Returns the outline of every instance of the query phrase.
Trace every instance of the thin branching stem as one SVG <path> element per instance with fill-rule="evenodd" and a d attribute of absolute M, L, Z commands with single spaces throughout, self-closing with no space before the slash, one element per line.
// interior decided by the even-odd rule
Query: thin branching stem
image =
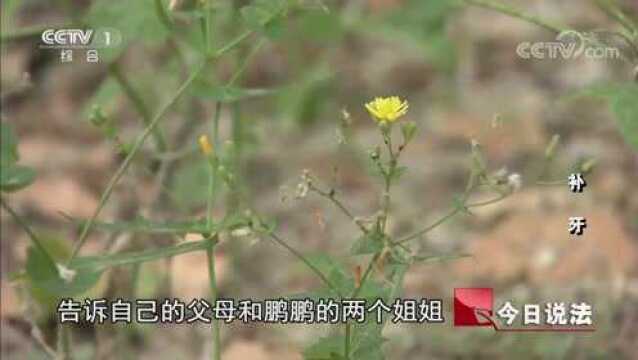
<path fill-rule="evenodd" d="M 95 221 L 111 195 L 115 187 L 130 165 L 134 157 L 141 148 L 145 141 L 168 111 L 177 101 L 205 67 L 208 61 L 203 61 L 196 69 L 178 89 L 171 99 L 161 108 L 145 129 L 139 136 L 123 162 L 110 180 L 102 195 L 98 206 L 90 218 L 85 224 L 75 245 L 71 256 L 69 262 L 76 257 L 84 244 Z M 252 34 L 252 31 L 247 31 L 216 51 L 212 56 L 206 60 L 212 61 L 227 52 L 233 49 Z"/>
<path fill-rule="evenodd" d="M 172 30 L 174 26 L 173 22 L 164 5 L 161 0 L 154 0 L 155 10 L 159 19 L 163 25 L 164 25 L 167 30 Z"/>
<path fill-rule="evenodd" d="M 396 179 L 395 174 L 397 168 L 400 152 L 395 153 L 393 149 L 392 140 L 391 128 L 382 128 L 381 130 L 384 144 L 386 145 L 389 159 L 387 166 L 387 172 L 382 171 L 384 182 L 384 188 L 382 196 L 382 214 L 380 226 L 380 230 L 389 243 L 392 244 L 391 240 L 385 235 L 390 208 L 390 190 L 394 179 Z M 352 298 L 356 298 L 360 293 L 364 285 L 370 276 L 375 265 L 384 250 L 375 253 L 368 264 L 362 276 L 358 287 L 353 291 Z M 346 359 L 350 359 L 352 336 L 352 323 L 346 322 L 345 326 L 344 355 Z M 378 164 L 383 171 L 383 167 L 379 162 Z"/>
<path fill-rule="evenodd" d="M 630 34 L 634 36 L 638 34 L 638 26 L 622 12 L 618 5 L 615 1 L 601 0 L 595 0 L 596 5 L 604 12 L 605 12 L 607 16 L 616 21 L 623 26 L 626 31 Z"/>
<path fill-rule="evenodd" d="M 368 229 L 365 228 L 356 218 L 350 210 L 338 199 L 333 191 L 328 192 L 321 189 L 312 183 L 309 184 L 309 190 L 313 191 L 332 202 L 335 206 L 359 228 L 364 234 L 368 234 Z"/>
<path fill-rule="evenodd" d="M 337 294 L 341 297 L 343 296 L 337 286 L 336 286 L 313 264 L 302 254 L 297 250 L 291 246 L 274 232 L 271 232 L 267 234 L 274 242 L 278 244 L 284 248 L 293 255 L 300 260 L 312 271 L 322 280 L 322 282 Z"/>
<path fill-rule="evenodd" d="M 39 250 L 48 255 L 48 253 L 44 247 L 35 233 L 27 223 L 23 220 L 21 216 L 17 214 L 13 208 L 5 201 L 4 197 L 0 197 L 0 203 L 2 207 L 7 211 L 16 222 L 27 234 L 32 242 Z M 49 255 L 48 258 L 52 258 Z"/>
<path fill-rule="evenodd" d="M 58 323 L 58 328 L 57 332 L 58 336 L 57 343 L 58 358 L 61 360 L 72 360 L 73 356 L 71 350 L 71 330 L 68 324 Z"/>
<path fill-rule="evenodd" d="M 367 266 L 363 274 L 359 285 L 353 292 L 351 298 L 354 299 L 358 297 L 364 285 L 370 276 L 375 264 L 378 260 L 381 255 L 381 252 L 376 252 L 373 256 Z M 345 326 L 345 335 L 344 354 L 346 359 L 350 359 L 352 336 L 352 324 L 348 321 Z"/>
<path fill-rule="evenodd" d="M 110 180 L 102 195 L 99 203 L 92 215 L 83 227 L 79 237 L 73 249 L 69 262 L 76 257 L 87 239 L 92 226 L 109 199 L 116 185 L 125 173 L 128 168 L 131 164 L 134 157 L 138 153 L 145 141 L 154 130 L 161 120 L 200 73 L 203 68 L 205 63 L 201 63 L 186 81 L 179 87 L 175 93 L 163 107 L 158 112 L 149 124 L 139 136 L 128 153 L 125 159 Z"/>
<path fill-rule="evenodd" d="M 216 194 L 218 178 L 218 163 L 219 153 L 222 147 L 218 146 L 219 140 L 219 122 L 222 108 L 221 102 L 217 102 L 215 106 L 215 113 L 213 119 L 213 154 L 208 154 L 207 159 L 209 167 L 209 183 L 207 201 L 207 219 L 209 235 L 211 237 L 213 218 L 213 206 L 216 198 Z M 215 265 L 215 245 L 217 241 L 211 241 L 211 245 L 207 248 L 207 257 L 209 272 L 209 278 L 211 294 L 211 300 L 214 305 L 218 297 L 218 289 Z M 213 318 L 212 329 L 212 341 L 213 345 L 212 354 L 212 360 L 221 360 L 221 325 L 219 320 Z M 218 238 L 216 233 L 215 238 Z"/>
<path fill-rule="evenodd" d="M 449 220 L 458 214 L 461 210 L 460 208 L 456 207 L 450 211 L 443 216 L 439 219 L 430 225 L 420 230 L 413 234 L 401 239 L 397 240 L 392 244 L 396 245 L 403 244 L 420 237 L 436 228 Z"/>
<path fill-rule="evenodd" d="M 117 61 L 110 63 L 108 67 L 109 73 L 113 76 L 124 92 L 126 96 L 131 102 L 143 121 L 144 126 L 149 126 L 152 120 L 151 112 L 141 96 L 133 86 L 124 72 L 119 65 Z M 166 140 L 159 126 L 156 126 L 152 133 L 153 139 L 155 142 L 156 147 L 159 152 L 164 152 L 167 148 Z"/>
<path fill-rule="evenodd" d="M 11 42 L 18 41 L 29 38 L 41 36 L 42 32 L 48 29 L 52 28 L 59 29 L 64 28 L 68 28 L 72 23 L 63 23 L 56 25 L 47 25 L 45 26 L 39 25 L 23 27 L 16 30 L 7 32 L 3 32 L 0 37 L 1 42 L 5 44 Z"/>
<path fill-rule="evenodd" d="M 212 304 L 215 304 L 218 297 L 218 289 L 216 275 L 215 253 L 214 252 L 216 242 L 211 237 L 210 242 L 210 246 L 206 249 L 208 270 Z M 212 340 L 213 346 L 211 359 L 215 360 L 221 360 L 221 334 L 220 321 L 217 319 L 212 319 L 212 328 L 213 338 Z"/>

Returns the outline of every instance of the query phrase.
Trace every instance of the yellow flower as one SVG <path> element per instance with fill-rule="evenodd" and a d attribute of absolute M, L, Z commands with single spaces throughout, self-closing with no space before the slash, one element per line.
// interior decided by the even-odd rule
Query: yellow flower
<path fill-rule="evenodd" d="M 200 148 L 200 150 L 204 155 L 209 156 L 213 153 L 213 147 L 209 141 L 208 137 L 205 135 L 201 135 L 198 140 Z"/>
<path fill-rule="evenodd" d="M 377 97 L 372 101 L 365 104 L 366 108 L 377 121 L 382 124 L 395 122 L 400 117 L 406 114 L 408 109 L 408 102 L 399 98 L 398 96 L 394 96 L 383 98 Z"/>

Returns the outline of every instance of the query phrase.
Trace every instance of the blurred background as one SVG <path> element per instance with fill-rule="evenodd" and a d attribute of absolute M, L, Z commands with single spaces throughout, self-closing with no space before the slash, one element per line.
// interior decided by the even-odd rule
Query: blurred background
<path fill-rule="evenodd" d="M 533 24 L 485 8 L 444 0 L 383 0 L 303 1 L 278 24 L 250 37 L 204 72 L 169 111 L 160 126 L 167 142 L 163 146 L 150 137 L 99 218 L 103 220 L 186 219 L 204 215 L 208 168 L 196 150 L 196 136 L 209 130 L 216 104 L 221 104 L 221 149 L 231 146 L 239 186 L 232 191 L 220 186 L 219 217 L 230 209 L 249 208 L 277 221 L 281 235 L 302 252 L 335 254 L 351 269 L 365 262 L 346 255 L 358 231 L 323 198 L 312 194 L 295 200 L 295 188 L 304 169 L 333 186 L 356 215 L 371 216 L 379 204 L 380 181 L 371 175 L 366 152 L 381 142 L 378 131 L 362 104 L 376 96 L 400 95 L 411 103 L 407 118 L 418 124 L 418 134 L 401 159 L 409 170 L 394 190 L 390 230 L 405 235 L 437 220 L 449 210 L 454 196 L 464 190 L 471 141 L 479 142 L 491 171 L 505 170 L 522 175 L 522 189 L 504 201 L 459 216 L 419 240 L 421 250 L 435 254 L 472 254 L 469 258 L 412 266 L 407 275 L 403 297 L 442 298 L 448 320 L 442 325 L 389 325 L 384 332 L 386 359 L 522 358 L 527 359 L 638 359 L 638 157 L 617 126 L 616 115 L 604 100 L 578 94 L 600 85 L 632 82 L 635 63 L 614 59 L 522 59 L 515 50 L 521 42 L 554 41 L 556 34 Z M 120 149 L 130 147 L 147 119 L 169 100 L 196 62 L 199 44 L 196 3 L 187 1 L 2 1 L 2 121 L 12 126 L 19 141 L 20 162 L 38 173 L 31 187 L 3 196 L 32 226 L 55 255 L 67 256 L 78 233 L 67 217 L 90 218 L 108 180 L 123 159 Z M 596 332 L 586 334 L 513 334 L 452 327 L 451 306 L 454 287 L 494 287 L 496 302 L 584 301 L 593 305 Z M 4 210 L 1 214 L 2 357 L 9 359 L 44 359 L 31 331 L 35 325 L 45 341 L 55 344 L 56 301 L 14 277 L 24 269 L 29 238 Z M 224 238 L 216 254 L 222 297 L 264 299 L 310 290 L 319 284 L 298 261 L 267 240 Z M 208 326 L 82 325 L 73 331 L 77 359 L 201 359 L 210 352 Z M 87 296 L 95 298 L 201 298 L 209 295 L 205 253 L 190 253 L 176 258 L 108 270 Z M 301 350 L 327 329 L 319 327 L 232 324 L 222 326 L 223 359 L 302 359 Z M 41 30 L 79 25 L 114 28 L 122 34 L 121 45 L 100 51 L 99 63 L 88 63 L 80 50 L 71 62 L 61 62 L 60 50 L 39 48 Z M 536 0 L 507 2 L 527 12 L 581 31 L 619 28 L 618 24 L 591 1 Z M 96 231 L 92 232 L 82 254 L 140 250 L 173 243 L 176 239 L 165 236 Z M 251 1 L 215 1 L 215 44 L 223 45 L 247 28 L 241 9 Z M 538 186 L 535 179 L 542 171 L 549 180 L 564 180 L 580 162 L 597 159 L 584 194 L 572 194 L 567 186 Z M 589 225 L 582 237 L 570 236 L 567 229 L 570 216 L 586 216 Z M 545 148 L 555 134 L 561 136 L 554 160 L 543 170 Z M 628 0 L 620 5 L 635 19 L 638 5 Z M 110 129 L 94 125 L 96 113 L 107 119 Z M 343 129 L 343 111 L 350 113 L 351 125 Z M 172 26 L 156 12 L 159 2 Z M 236 88 L 219 88 L 230 81 Z"/>

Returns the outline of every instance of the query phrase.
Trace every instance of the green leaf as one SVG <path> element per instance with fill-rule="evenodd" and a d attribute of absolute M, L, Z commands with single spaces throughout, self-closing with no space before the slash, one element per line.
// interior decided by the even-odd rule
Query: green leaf
<path fill-rule="evenodd" d="M 35 177 L 35 171 L 30 168 L 22 166 L 16 165 L 12 165 L 14 166 L 2 167 L 0 170 L 0 190 L 4 192 L 13 192 L 21 189 L 30 185 L 34 181 Z"/>
<path fill-rule="evenodd" d="M 78 273 L 85 271 L 102 271 L 110 267 L 128 265 L 158 260 L 186 253 L 197 251 L 202 251 L 208 248 L 210 244 L 208 240 L 187 242 L 171 246 L 137 252 L 126 253 L 98 256 L 82 257 L 74 259 L 71 263 L 71 268 L 78 271 Z"/>
<path fill-rule="evenodd" d="M 1 8 L 1 16 L 2 20 L 0 26 L 1 24 L 1 31 L 3 35 L 10 32 L 15 26 L 15 22 L 18 18 L 16 14 L 21 5 L 23 6 L 25 5 L 22 1 L 18 0 L 6 0 L 2 1 Z"/>
<path fill-rule="evenodd" d="M 385 340 L 382 336 L 383 324 L 377 324 L 376 321 L 370 319 L 363 324 L 353 324 L 352 346 L 353 350 L 350 359 L 353 360 L 383 360 L 384 358 L 382 347 Z"/>
<path fill-rule="evenodd" d="M 611 107 L 616 116 L 618 127 L 626 142 L 634 148 L 634 150 L 638 151 L 638 84 L 631 84 L 618 90 L 615 98 L 611 100 Z"/>
<path fill-rule="evenodd" d="M 404 44 L 407 48 L 419 50 L 425 59 L 436 68 L 448 74 L 452 74 L 457 64 L 457 53 L 455 44 L 448 35 L 448 23 L 458 8 L 458 1 L 435 0 L 406 0 L 404 6 L 396 7 L 395 11 L 382 12 L 382 19 L 372 19 L 377 21 L 364 22 L 356 28 L 367 36 L 390 39 L 394 44 Z"/>
<path fill-rule="evenodd" d="M 205 205 L 207 199 L 201 194 L 207 194 L 208 190 L 209 172 L 209 168 L 207 163 L 203 161 L 183 161 L 178 166 L 171 190 L 175 194 L 174 198 L 183 206 L 189 206 L 196 207 Z M 217 181 L 218 188 L 215 192 L 219 198 L 221 195 L 221 181 Z"/>
<path fill-rule="evenodd" d="M 35 171 L 30 168 L 16 164 L 19 159 L 18 147 L 18 143 L 12 127 L 8 123 L 0 122 L 0 191 L 7 192 L 11 192 L 19 190 L 31 184 L 35 178 Z"/>
<path fill-rule="evenodd" d="M 346 294 L 351 293 L 354 289 L 354 281 L 345 266 L 334 258 L 324 254 L 318 254 L 316 255 L 311 255 L 306 257 L 309 262 L 325 275 L 330 282 L 336 287 L 341 294 Z M 323 288 L 315 292 L 316 298 L 325 297 L 323 298 L 330 297 L 334 298 L 339 295 L 331 290 L 326 288 Z"/>
<path fill-rule="evenodd" d="M 200 233 L 217 232 L 223 229 L 228 229 L 249 224 L 245 216 L 229 216 L 220 222 L 213 223 L 209 229 L 206 219 L 183 221 L 161 222 L 156 222 L 143 218 L 139 218 L 132 221 L 102 222 L 97 221 L 92 224 L 95 228 L 107 231 L 123 231 L 137 233 L 160 234 L 169 234 L 184 235 L 190 233 Z M 66 217 L 80 228 L 87 222 L 83 219 L 78 219 L 67 216 Z"/>
<path fill-rule="evenodd" d="M 397 181 L 408 171 L 408 167 L 404 166 L 396 166 L 390 175 L 391 181 Z"/>
<path fill-rule="evenodd" d="M 402 124 L 401 129 L 404 140 L 404 144 L 407 144 L 415 137 L 417 128 L 415 123 L 411 121 Z"/>
<path fill-rule="evenodd" d="M 452 206 L 456 209 L 464 214 L 472 215 L 470 214 L 472 214 L 467 205 L 466 206 L 466 201 L 464 196 L 459 194 L 453 196 L 452 201 Z"/>
<path fill-rule="evenodd" d="M 354 243 L 350 251 L 351 255 L 357 255 L 370 254 L 379 252 L 383 249 L 384 245 L 384 235 L 377 231 L 372 231 L 358 238 Z"/>
<path fill-rule="evenodd" d="M 172 234 L 183 235 L 189 233 L 203 233 L 208 231 L 206 220 L 201 220 L 177 222 L 154 222 L 144 218 L 140 218 L 132 221 L 102 222 L 94 222 L 93 226 L 97 229 L 108 231 L 123 231 L 135 233 L 164 234 Z M 69 218 L 80 227 L 83 227 L 87 220 L 81 220 Z"/>
<path fill-rule="evenodd" d="M 460 259 L 463 258 L 472 257 L 472 254 L 442 254 L 438 255 L 416 255 L 411 258 L 416 263 L 432 263 L 441 262 Z"/>
<path fill-rule="evenodd" d="M 628 144 L 638 151 L 638 84 L 632 83 L 626 83 L 624 84 L 617 84 L 593 87 L 577 94 L 577 96 L 581 95 L 598 97 L 607 100 L 611 110 L 614 114 L 616 118 L 618 128 L 623 137 Z"/>
<path fill-rule="evenodd" d="M 36 247 L 29 247 L 27 257 L 26 271 L 29 279 L 34 287 L 45 292 L 45 293 L 61 297 L 66 297 L 80 294 L 88 290 L 96 284 L 102 272 L 92 269 L 85 269 L 81 271 L 76 271 L 72 279 L 68 281 L 61 278 L 59 272 L 58 267 L 53 261 L 49 255 L 41 249 Z M 69 267 L 70 270 L 75 271 L 73 267 Z"/>
<path fill-rule="evenodd" d="M 163 285 L 165 284 L 166 275 L 165 271 L 170 271 L 170 269 L 166 270 L 164 269 L 165 265 L 160 263 L 147 262 L 140 265 L 137 271 L 136 276 L 134 281 L 135 285 L 135 297 L 143 299 L 155 298 L 161 290 Z"/>
<path fill-rule="evenodd" d="M 296 121 L 298 125 L 305 126 L 311 124 L 321 117 L 334 93 L 335 83 L 334 72 L 323 60 L 316 64 L 307 64 L 304 70 L 296 80 L 296 81 L 287 86 L 279 93 L 277 106 L 285 116 Z"/>
<path fill-rule="evenodd" d="M 365 299 L 369 301 L 374 301 L 379 298 L 388 301 L 390 295 L 391 289 L 384 286 L 380 283 L 369 278 L 362 286 L 359 290 L 358 298 Z"/>
<path fill-rule="evenodd" d="M 242 18 L 248 27 L 255 31 L 265 31 L 269 35 L 277 35 L 281 29 L 276 18 L 280 18 L 287 8 L 287 0 L 255 0 L 252 4 L 241 8 L 240 11 Z"/>
<path fill-rule="evenodd" d="M 337 335 L 334 335 L 320 338 L 317 342 L 306 348 L 303 352 L 303 356 L 305 360 L 342 360 L 347 359 L 343 356 L 345 345 L 343 336 Z"/>
<path fill-rule="evenodd" d="M 99 50 L 100 54 L 100 61 L 109 62 L 113 60 L 117 57 L 127 48 L 129 44 L 138 43 L 155 44 L 166 39 L 169 34 L 166 28 L 157 15 L 154 0 L 142 0 L 119 2 L 121 1 L 100 0 L 92 2 L 86 21 L 90 24 L 90 27 L 95 29 L 108 28 L 117 30 L 121 35 L 122 42 L 119 45 L 107 47 Z"/>
<path fill-rule="evenodd" d="M 0 168 L 3 168 L 14 165 L 18 161 L 19 157 L 17 146 L 17 141 L 13 129 L 10 125 L 0 121 Z"/>
<path fill-rule="evenodd" d="M 210 241 L 189 242 L 161 248 L 137 252 L 95 256 L 80 257 L 71 261 L 67 269 L 76 273 L 71 280 L 61 279 L 58 267 L 49 255 L 36 247 L 31 247 L 28 252 L 27 265 L 27 275 L 35 287 L 50 294 L 62 297 L 78 295 L 92 288 L 97 282 L 103 271 L 111 267 L 137 264 L 161 259 L 195 251 L 202 251 L 210 247 Z"/>
<path fill-rule="evenodd" d="M 206 98 L 210 98 L 217 101 L 229 103 L 251 98 L 260 97 L 274 94 L 277 90 L 254 88 L 244 88 L 229 86 L 220 86 L 212 87 L 204 85 L 199 85 L 201 86 L 194 85 L 192 90 L 195 95 Z"/>
<path fill-rule="evenodd" d="M 107 115 L 115 111 L 119 105 L 118 99 L 118 95 L 122 93 L 119 85 L 113 77 L 106 77 L 97 87 L 97 89 L 91 96 L 90 100 L 86 101 L 84 108 L 82 110 L 82 118 L 86 119 L 90 119 L 95 107 L 98 107 L 104 110 Z"/>
<path fill-rule="evenodd" d="M 240 10 L 242 18 L 251 29 L 255 30 L 259 30 L 269 22 L 273 15 L 268 9 L 262 6 L 253 5 L 249 5 L 244 7 Z"/>

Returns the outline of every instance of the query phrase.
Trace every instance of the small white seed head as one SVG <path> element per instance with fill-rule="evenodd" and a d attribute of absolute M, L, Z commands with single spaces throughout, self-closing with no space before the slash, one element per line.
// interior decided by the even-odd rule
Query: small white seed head
<path fill-rule="evenodd" d="M 520 174 L 516 173 L 513 173 L 508 176 L 507 181 L 508 186 L 512 189 L 513 192 L 519 191 L 521 189 L 522 185 L 522 178 Z"/>
<path fill-rule="evenodd" d="M 72 270 L 61 264 L 56 264 L 59 275 L 66 283 L 71 283 L 77 274 L 75 270 Z"/>
<path fill-rule="evenodd" d="M 247 227 L 241 227 L 231 231 L 231 235 L 234 237 L 244 237 L 248 236 L 252 234 L 252 232 L 251 228 Z"/>

